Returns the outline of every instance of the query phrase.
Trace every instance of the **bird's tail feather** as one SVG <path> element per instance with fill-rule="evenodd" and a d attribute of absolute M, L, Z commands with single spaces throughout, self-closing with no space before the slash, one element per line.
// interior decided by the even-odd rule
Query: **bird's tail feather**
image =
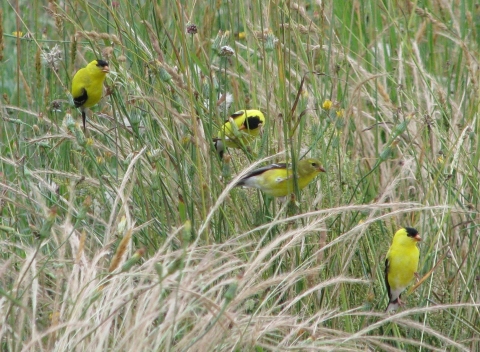
<path fill-rule="evenodd" d="M 86 114 L 84 110 L 82 110 L 82 115 L 83 125 L 83 129 L 85 133 L 86 130 Z"/>
<path fill-rule="evenodd" d="M 223 140 L 217 139 L 214 141 L 214 145 L 217 152 L 221 160 L 222 158 L 223 160 L 223 156 L 225 151 L 225 147 L 222 141 Z"/>
<path fill-rule="evenodd" d="M 390 313 L 396 311 L 399 307 L 399 303 L 397 298 L 396 300 L 392 301 L 390 301 L 385 311 L 385 312 Z"/>

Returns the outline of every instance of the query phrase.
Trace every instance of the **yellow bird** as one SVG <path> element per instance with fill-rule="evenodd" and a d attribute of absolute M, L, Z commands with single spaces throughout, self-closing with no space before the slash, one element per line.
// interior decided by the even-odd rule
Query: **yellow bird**
<path fill-rule="evenodd" d="M 94 60 L 85 67 L 77 71 L 73 78 L 71 91 L 74 101 L 75 107 L 80 108 L 82 112 L 83 126 L 85 132 L 86 125 L 86 116 L 85 109 L 92 107 L 98 103 L 102 97 L 103 93 L 103 84 L 106 76 L 109 71 L 109 67 L 107 62 L 103 60 Z"/>
<path fill-rule="evenodd" d="M 389 301 L 386 311 L 390 312 L 395 310 L 404 303 L 400 299 L 400 295 L 413 279 L 418 269 L 419 257 L 419 250 L 416 244 L 422 239 L 416 229 L 410 227 L 406 227 L 400 229 L 395 233 L 392 244 L 387 252 L 385 264 L 385 280 L 388 293 Z"/>
<path fill-rule="evenodd" d="M 221 157 L 226 147 L 233 148 L 243 148 L 252 142 L 260 133 L 261 128 L 265 123 L 265 118 L 262 112 L 258 110 L 240 110 L 231 115 L 229 119 L 224 124 L 220 129 L 217 135 L 217 139 L 215 141 L 215 146 Z"/>
<path fill-rule="evenodd" d="M 267 195 L 275 197 L 280 197 L 288 195 L 294 191 L 294 183 L 292 166 L 284 163 L 280 163 L 278 164 L 273 164 L 254 170 L 243 177 L 236 185 L 255 188 L 259 189 Z M 298 162 L 297 166 L 296 175 L 299 189 L 301 190 L 307 186 L 320 172 L 325 172 L 325 169 L 321 165 L 319 160 L 310 158 Z"/>

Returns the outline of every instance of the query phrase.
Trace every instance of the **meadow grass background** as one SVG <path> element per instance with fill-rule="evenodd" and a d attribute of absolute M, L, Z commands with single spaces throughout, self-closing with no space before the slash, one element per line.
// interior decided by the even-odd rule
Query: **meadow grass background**
<path fill-rule="evenodd" d="M 1 17 L 0 188 L 0 343 L 2 351 L 230 351 L 417 350 L 480 351 L 479 282 L 479 143 L 478 132 L 480 11 L 475 1 L 243 1 L 40 1 L 6 0 Z M 302 158 L 305 154 L 320 159 L 327 171 L 290 202 L 267 199 L 257 190 L 232 188 L 234 179 L 249 168 L 270 162 Z M 383 277 L 385 255 L 394 232 L 401 226 L 415 226 L 422 236 L 419 274 L 425 280 L 405 297 L 406 307 L 394 315 L 384 315 L 387 300 Z M 268 119 L 261 138 L 248 150 L 230 150 L 225 160 L 220 160 L 211 144 L 219 127 L 229 114 L 244 108 L 259 108 Z M 82 133 L 80 112 L 72 107 L 68 90 L 75 71 L 97 57 L 108 60 L 112 72 L 107 76 L 104 100 L 88 116 L 87 134 Z M 233 48 L 233 56 L 224 56 L 223 45 Z M 233 99 L 231 106 L 224 105 L 227 92 Z"/>

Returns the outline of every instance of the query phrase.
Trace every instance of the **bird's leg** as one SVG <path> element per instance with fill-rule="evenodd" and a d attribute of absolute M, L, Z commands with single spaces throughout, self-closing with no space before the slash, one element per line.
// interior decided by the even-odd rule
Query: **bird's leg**
<path fill-rule="evenodd" d="M 286 204 L 287 206 L 287 214 L 290 216 L 296 215 L 298 213 L 298 209 L 300 204 L 297 202 L 296 197 L 294 193 L 291 193 L 288 199 Z"/>
<path fill-rule="evenodd" d="M 419 281 L 421 277 L 419 273 L 417 272 L 415 272 L 414 275 L 418 282 L 418 279 Z"/>

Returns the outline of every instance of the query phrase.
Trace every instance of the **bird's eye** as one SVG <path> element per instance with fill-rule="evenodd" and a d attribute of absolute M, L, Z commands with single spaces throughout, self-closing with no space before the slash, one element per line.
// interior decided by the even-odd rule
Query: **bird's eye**
<path fill-rule="evenodd" d="M 310 164 L 315 167 L 318 165 L 315 163 Z"/>

